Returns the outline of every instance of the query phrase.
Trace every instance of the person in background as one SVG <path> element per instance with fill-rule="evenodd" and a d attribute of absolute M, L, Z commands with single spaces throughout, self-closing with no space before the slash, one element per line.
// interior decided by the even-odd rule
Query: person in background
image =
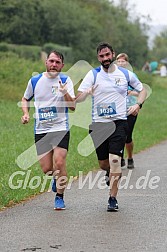
<path fill-rule="evenodd" d="M 127 168 L 129 169 L 133 169 L 134 167 L 134 163 L 133 154 L 134 144 L 133 139 L 132 137 L 134 128 L 137 118 L 138 114 L 131 114 L 127 116 L 128 128 L 128 132 L 125 147 L 126 145 L 127 159 Z M 139 93 L 133 89 L 129 86 L 128 89 L 127 104 L 127 108 L 128 108 L 133 105 L 137 102 L 137 97 Z M 116 63 L 117 65 L 125 68 L 129 68 L 129 58 L 127 54 L 125 53 L 121 53 L 117 55 L 116 59 Z M 122 156 L 122 166 L 126 165 L 125 164 L 125 160 Z M 140 106 L 140 110 L 142 106 L 142 104 L 141 103 Z"/>
<path fill-rule="evenodd" d="M 22 100 L 22 107 L 23 115 L 21 118 L 22 124 L 26 124 L 30 121 L 29 110 L 29 102 L 34 96 L 35 114 L 35 143 L 40 165 L 45 174 L 53 176 L 52 189 L 56 194 L 54 202 L 54 210 L 61 210 L 65 209 L 64 197 L 63 198 L 67 180 L 66 159 L 70 136 L 68 121 L 68 108 L 75 110 L 74 98 L 75 98 L 72 80 L 67 76 L 61 73 L 61 71 L 64 66 L 64 55 L 57 51 L 50 51 L 45 62 L 46 71 L 31 78 L 29 81 Z"/>
<path fill-rule="evenodd" d="M 164 65 L 163 64 L 160 68 L 160 76 L 162 77 L 166 77 L 167 75 L 167 67 Z"/>
<path fill-rule="evenodd" d="M 111 45 L 105 42 L 101 42 L 97 47 L 97 58 L 101 65 L 99 67 L 89 71 L 84 78 L 78 89 L 78 93 L 76 98 L 76 102 L 81 102 L 85 100 L 91 89 L 92 89 L 92 123 L 89 128 L 90 129 L 89 133 L 92 138 L 99 163 L 100 168 L 106 171 L 109 175 L 110 187 L 107 211 L 118 211 L 118 200 L 117 202 L 118 184 L 122 174 L 121 167 L 121 159 L 126 140 L 128 126 L 127 121 L 127 98 L 128 82 L 124 73 L 125 69 L 121 68 L 119 69 L 117 65 L 113 63 L 115 60 L 115 53 Z M 125 70 L 128 72 L 130 85 L 139 92 L 138 98 L 136 103 L 128 109 L 128 114 L 138 114 L 141 105 L 144 101 L 146 96 L 146 92 L 142 84 L 136 76 L 131 71 Z"/>
<path fill-rule="evenodd" d="M 142 68 L 142 71 L 147 71 L 145 72 L 151 73 L 151 69 L 150 65 L 148 61 L 146 61 Z"/>
<path fill-rule="evenodd" d="M 158 62 L 156 61 L 151 61 L 149 64 L 151 69 L 151 73 L 157 72 L 156 71 L 158 68 Z"/>

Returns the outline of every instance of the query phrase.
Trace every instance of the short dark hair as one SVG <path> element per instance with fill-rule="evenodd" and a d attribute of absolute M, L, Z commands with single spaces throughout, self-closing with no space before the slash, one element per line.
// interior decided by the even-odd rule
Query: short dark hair
<path fill-rule="evenodd" d="M 97 47 L 97 55 L 102 49 L 107 48 L 108 48 L 112 51 L 110 52 L 114 52 L 114 51 L 112 47 L 109 43 L 105 42 L 103 42 L 99 43 L 99 45 Z"/>
<path fill-rule="evenodd" d="M 62 64 L 64 62 L 64 58 L 63 54 L 55 50 L 52 50 L 52 52 L 51 50 L 47 56 L 47 60 L 49 58 L 50 54 L 54 53 L 55 55 L 59 56 L 62 61 Z"/>

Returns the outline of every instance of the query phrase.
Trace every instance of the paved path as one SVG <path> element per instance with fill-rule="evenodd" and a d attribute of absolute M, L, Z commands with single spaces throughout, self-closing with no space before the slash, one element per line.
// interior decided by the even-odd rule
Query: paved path
<path fill-rule="evenodd" d="M 66 190 L 65 196 L 67 208 L 65 211 L 54 211 L 52 207 L 54 194 L 52 192 L 42 194 L 27 202 L 0 212 L 0 252 L 18 252 L 22 251 L 57 252 L 134 252 L 142 252 L 146 251 L 151 252 L 167 252 L 167 158 L 167 140 L 162 143 L 140 153 L 134 156 L 136 167 L 132 172 L 126 169 L 122 170 L 124 175 L 130 178 L 129 184 L 125 179 L 121 181 L 121 186 L 118 197 L 120 211 L 116 213 L 106 211 L 108 196 L 108 188 L 100 189 L 97 182 L 92 190 L 88 189 L 89 185 L 88 180 L 83 189 L 79 189 L 79 182 L 78 180 L 73 183 L 70 190 Z M 94 178 L 101 172 L 94 173 Z M 101 173 L 102 178 L 104 173 Z M 145 186 L 145 189 L 140 188 Z M 150 188 L 158 187 L 154 189 Z"/>

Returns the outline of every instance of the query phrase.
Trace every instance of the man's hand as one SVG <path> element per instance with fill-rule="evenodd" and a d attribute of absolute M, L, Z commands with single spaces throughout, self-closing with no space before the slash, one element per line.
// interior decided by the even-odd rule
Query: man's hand
<path fill-rule="evenodd" d="M 59 81 L 60 86 L 59 90 L 64 96 L 67 92 L 67 85 L 66 87 L 67 83 L 63 84 L 61 83 L 63 82 Z"/>
<path fill-rule="evenodd" d="M 98 84 L 97 84 L 95 85 L 94 85 L 90 88 L 86 90 L 86 93 L 90 95 L 94 95 L 93 94 L 95 90 L 98 86 Z"/>
<path fill-rule="evenodd" d="M 76 99 L 76 103 L 79 103 L 85 101 L 85 100 L 89 94 L 90 95 L 93 96 L 93 94 L 98 85 L 97 83 L 97 85 L 93 85 L 92 87 L 87 89 L 86 91 L 82 92 L 78 92 Z"/>
<path fill-rule="evenodd" d="M 25 114 L 21 117 L 21 121 L 23 124 L 27 124 L 28 123 L 30 119 L 29 114 Z"/>
<path fill-rule="evenodd" d="M 140 108 L 141 107 L 137 104 L 134 105 L 129 107 L 128 110 L 128 115 L 132 114 L 133 115 L 135 116 L 138 115 Z"/>

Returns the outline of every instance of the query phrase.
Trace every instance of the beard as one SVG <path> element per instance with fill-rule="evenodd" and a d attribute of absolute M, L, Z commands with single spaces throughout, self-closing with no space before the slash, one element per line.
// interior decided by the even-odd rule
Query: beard
<path fill-rule="evenodd" d="M 114 59 L 110 60 L 112 59 L 107 59 L 109 60 L 102 61 L 101 64 L 105 69 L 109 69 L 110 65 L 116 60 Z"/>
<path fill-rule="evenodd" d="M 58 72 L 56 71 L 49 71 L 47 72 L 49 76 L 54 77 L 58 75 Z"/>
<path fill-rule="evenodd" d="M 57 68 L 53 67 L 49 68 L 47 68 L 47 72 L 50 77 L 54 77 L 58 75 L 59 72 Z"/>

